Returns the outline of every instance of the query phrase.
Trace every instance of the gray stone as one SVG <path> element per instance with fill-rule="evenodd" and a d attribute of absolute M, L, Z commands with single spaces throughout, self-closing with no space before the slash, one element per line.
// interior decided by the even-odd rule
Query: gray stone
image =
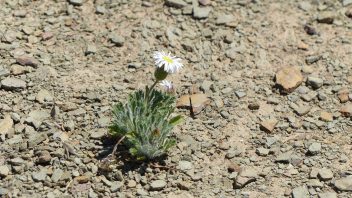
<path fill-rule="evenodd" d="M 298 6 L 301 10 L 306 11 L 310 11 L 312 8 L 312 6 L 310 2 L 306 1 L 301 1 L 303 2 L 300 2 Z"/>
<path fill-rule="evenodd" d="M 323 84 L 324 83 L 323 79 L 317 77 L 311 76 L 310 75 L 307 79 L 307 84 L 313 88 L 316 89 L 320 88 Z"/>
<path fill-rule="evenodd" d="M 26 88 L 26 82 L 20 79 L 15 78 L 11 77 L 9 77 L 5 78 L 5 79 L 1 81 L 1 88 L 5 89 L 6 90 L 12 91 L 13 90 L 22 89 Z"/>
<path fill-rule="evenodd" d="M 111 184 L 110 191 L 114 193 L 115 192 L 119 191 L 123 185 L 123 182 L 117 181 L 116 182 L 112 182 Z"/>
<path fill-rule="evenodd" d="M 261 147 L 262 148 L 257 148 L 256 153 L 260 156 L 267 156 L 269 153 L 269 149 L 268 149 Z"/>
<path fill-rule="evenodd" d="M 304 115 L 308 114 L 311 109 L 311 107 L 309 106 L 304 106 L 306 105 L 298 106 L 296 105 L 291 107 L 293 108 L 295 113 L 300 116 L 304 116 Z"/>
<path fill-rule="evenodd" d="M 10 171 L 9 167 L 5 165 L 1 165 L 0 168 L 0 177 L 5 177 L 9 175 Z"/>
<path fill-rule="evenodd" d="M 33 110 L 28 114 L 28 118 L 24 121 L 27 123 L 31 125 L 37 129 L 38 129 L 44 120 L 50 118 L 50 114 L 47 112 L 43 110 Z"/>
<path fill-rule="evenodd" d="M 343 6 L 347 6 L 351 4 L 352 4 L 352 0 L 342 0 L 342 4 Z"/>
<path fill-rule="evenodd" d="M 83 0 L 69 0 L 69 3 L 76 6 L 80 6 L 83 5 Z"/>
<path fill-rule="evenodd" d="M 326 192 L 324 193 L 319 193 L 318 196 L 320 198 L 337 198 L 337 193 L 333 192 Z"/>
<path fill-rule="evenodd" d="M 237 189 L 242 188 L 248 184 L 257 180 L 258 175 L 256 170 L 251 168 L 246 168 L 240 172 L 236 179 L 234 187 Z"/>
<path fill-rule="evenodd" d="M 96 13 L 99 14 L 105 14 L 106 12 L 106 8 L 103 6 L 98 5 L 97 7 L 96 5 Z"/>
<path fill-rule="evenodd" d="M 289 163 L 291 158 L 292 152 L 285 152 L 287 153 L 283 153 L 277 156 L 277 159 L 276 157 L 275 162 L 282 163 Z"/>
<path fill-rule="evenodd" d="M 19 166 L 25 163 L 25 162 L 22 158 L 18 157 L 17 157 L 15 158 L 14 158 L 10 160 L 9 161 L 10 164 L 15 166 Z"/>
<path fill-rule="evenodd" d="M 9 190 L 5 188 L 1 187 L 0 188 L 0 196 L 7 195 L 9 192 Z"/>
<path fill-rule="evenodd" d="M 55 99 L 51 96 L 51 94 L 48 90 L 42 89 L 37 93 L 35 100 L 39 102 L 40 103 L 51 102 Z"/>
<path fill-rule="evenodd" d="M 179 164 L 178 165 L 180 170 L 184 171 L 193 169 L 193 164 L 191 162 L 187 161 L 179 161 Z"/>
<path fill-rule="evenodd" d="M 292 190 L 292 197 L 295 198 L 310 198 L 309 192 L 306 186 L 299 186 L 301 187 L 297 187 Z"/>
<path fill-rule="evenodd" d="M 100 139 L 105 136 L 106 132 L 105 129 L 98 129 L 97 131 L 93 131 L 90 133 L 90 137 L 93 139 Z"/>
<path fill-rule="evenodd" d="M 314 55 L 306 57 L 306 63 L 308 64 L 312 64 L 320 60 L 322 57 L 321 55 Z"/>
<path fill-rule="evenodd" d="M 28 138 L 28 147 L 31 148 L 32 148 L 36 146 L 48 138 L 46 134 L 44 133 L 33 133 L 35 134 L 31 134 Z"/>
<path fill-rule="evenodd" d="M 55 169 L 53 172 L 52 177 L 51 175 L 51 180 L 55 183 L 59 181 L 64 172 L 62 171 L 64 170 L 59 169 Z"/>
<path fill-rule="evenodd" d="M 352 191 L 352 175 L 336 180 L 334 183 L 335 188 L 341 191 Z"/>
<path fill-rule="evenodd" d="M 1 66 L 0 67 L 0 77 L 5 77 L 9 75 L 10 73 L 10 71 Z"/>
<path fill-rule="evenodd" d="M 331 170 L 326 168 L 323 168 L 319 170 L 318 173 L 318 177 L 323 181 L 331 180 L 333 177 L 334 176 L 332 171 Z"/>
<path fill-rule="evenodd" d="M 47 175 L 46 171 L 38 171 L 40 172 L 36 172 L 32 173 L 32 179 L 36 182 L 44 181 Z"/>
<path fill-rule="evenodd" d="M 157 190 L 162 190 L 167 185 L 166 181 L 162 180 L 154 180 L 156 181 L 152 181 L 150 185 L 150 189 L 152 190 L 159 191 Z"/>
<path fill-rule="evenodd" d="M 99 127 L 103 127 L 102 128 L 109 126 L 111 121 L 109 117 L 106 117 L 104 116 L 98 119 L 98 123 Z"/>
<path fill-rule="evenodd" d="M 124 45 L 125 39 L 125 38 L 119 35 L 113 34 L 111 34 L 109 38 L 112 43 L 119 47 L 122 47 Z"/>
<path fill-rule="evenodd" d="M 319 143 L 315 142 L 311 144 L 308 149 L 309 154 L 314 155 L 315 155 L 319 153 L 320 153 L 321 149 L 321 143 Z"/>
<path fill-rule="evenodd" d="M 334 12 L 326 11 L 321 13 L 318 16 L 317 21 L 320 23 L 332 24 L 334 21 L 335 17 L 336 17 Z"/>
<path fill-rule="evenodd" d="M 207 18 L 212 10 L 212 8 L 208 7 L 194 7 L 193 10 L 193 17 L 196 19 L 203 19 Z"/>
<path fill-rule="evenodd" d="M 176 8 L 182 8 L 188 5 L 187 4 L 187 3 L 182 0 L 165 0 L 165 5 Z"/>
<path fill-rule="evenodd" d="M 69 131 L 73 131 L 75 127 L 75 123 L 71 118 L 70 120 L 66 121 L 64 125 L 65 130 Z"/>
<path fill-rule="evenodd" d="M 85 55 L 94 54 L 98 51 L 97 50 L 96 46 L 92 44 L 88 44 L 85 52 Z"/>
<path fill-rule="evenodd" d="M 223 25 L 231 22 L 234 21 L 234 16 L 230 14 L 229 15 L 227 14 L 223 14 L 219 16 L 218 16 L 216 21 L 215 22 L 216 25 Z"/>
<path fill-rule="evenodd" d="M 239 90 L 237 91 L 235 91 L 235 93 L 238 98 L 242 98 L 246 96 L 247 95 L 246 92 Z"/>
<path fill-rule="evenodd" d="M 307 182 L 307 186 L 312 187 L 319 187 L 319 188 L 323 187 L 324 184 L 317 179 L 311 179 Z"/>

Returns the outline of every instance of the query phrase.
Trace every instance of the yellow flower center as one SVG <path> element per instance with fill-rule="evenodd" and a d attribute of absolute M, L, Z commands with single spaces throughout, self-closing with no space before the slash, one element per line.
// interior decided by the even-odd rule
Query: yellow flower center
<path fill-rule="evenodd" d="M 173 62 L 173 61 L 170 57 L 166 56 L 164 56 L 162 57 L 164 61 L 168 62 L 170 64 L 174 63 Z"/>

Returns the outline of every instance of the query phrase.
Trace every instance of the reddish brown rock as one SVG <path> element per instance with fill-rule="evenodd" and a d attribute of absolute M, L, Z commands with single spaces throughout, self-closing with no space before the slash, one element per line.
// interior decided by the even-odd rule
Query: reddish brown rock
<path fill-rule="evenodd" d="M 276 82 L 283 90 L 285 92 L 289 93 L 293 91 L 303 82 L 303 76 L 301 73 L 299 68 L 297 67 L 285 67 L 277 72 L 276 75 Z"/>
<path fill-rule="evenodd" d="M 38 66 L 38 63 L 36 59 L 32 57 L 26 56 L 28 55 L 24 55 L 19 57 L 16 59 L 16 62 L 23 66 L 27 66 L 36 67 Z"/>
<path fill-rule="evenodd" d="M 320 119 L 324 121 L 329 122 L 333 121 L 333 117 L 331 113 L 323 111 L 320 113 Z"/>
<path fill-rule="evenodd" d="M 344 103 L 348 101 L 349 99 L 349 92 L 348 88 L 344 87 L 346 88 L 341 88 L 338 92 L 338 97 L 341 103 Z"/>
<path fill-rule="evenodd" d="M 270 120 L 266 120 L 262 122 L 261 122 L 260 126 L 262 130 L 270 133 L 274 130 L 276 125 L 277 125 L 278 121 L 279 120 L 273 119 L 268 119 Z"/>

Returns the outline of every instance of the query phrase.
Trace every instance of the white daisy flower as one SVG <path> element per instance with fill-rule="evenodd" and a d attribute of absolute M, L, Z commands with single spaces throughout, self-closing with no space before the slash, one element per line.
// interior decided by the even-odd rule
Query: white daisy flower
<path fill-rule="evenodd" d="M 184 66 L 183 65 L 181 62 L 181 59 L 174 56 L 170 56 L 172 55 L 169 53 L 168 54 L 162 51 L 160 52 L 156 51 L 153 56 L 155 60 L 155 63 L 157 67 L 161 68 L 163 67 L 166 72 L 171 73 L 175 73 L 180 69 Z"/>
<path fill-rule="evenodd" d="M 173 85 L 172 82 L 171 82 L 167 80 L 162 80 L 160 84 L 166 91 L 171 91 L 173 89 Z"/>

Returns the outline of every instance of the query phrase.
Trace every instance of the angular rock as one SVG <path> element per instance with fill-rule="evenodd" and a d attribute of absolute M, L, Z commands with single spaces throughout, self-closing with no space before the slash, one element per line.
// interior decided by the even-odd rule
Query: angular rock
<path fill-rule="evenodd" d="M 230 14 L 223 14 L 219 16 L 218 16 L 216 21 L 215 22 L 216 25 L 223 25 L 234 21 L 234 16 Z"/>
<path fill-rule="evenodd" d="M 162 180 L 154 180 L 156 181 L 152 181 L 150 185 L 150 189 L 155 191 L 162 190 L 167 185 L 166 181 Z"/>
<path fill-rule="evenodd" d="M 318 194 L 318 198 L 337 198 L 337 193 L 333 192 L 326 192 L 324 193 L 320 193 Z"/>
<path fill-rule="evenodd" d="M 331 113 L 323 111 L 320 113 L 320 119 L 324 121 L 329 122 L 333 121 L 333 117 Z"/>
<path fill-rule="evenodd" d="M 299 86 L 303 81 L 303 76 L 300 71 L 298 67 L 285 67 L 277 72 L 276 75 L 276 83 L 286 92 L 291 92 Z"/>
<path fill-rule="evenodd" d="M 333 23 L 335 18 L 335 14 L 332 12 L 322 12 L 324 13 L 320 13 L 318 16 L 317 21 L 320 23 L 332 24 Z"/>
<path fill-rule="evenodd" d="M 26 55 L 22 55 L 24 56 L 20 56 L 16 58 L 16 62 L 21 65 L 24 66 L 30 66 L 36 68 L 38 65 L 38 61 L 33 57 L 28 56 Z"/>
<path fill-rule="evenodd" d="M 333 177 L 334 176 L 332 171 L 331 170 L 326 168 L 323 168 L 319 170 L 318 173 L 318 178 L 319 176 L 320 180 L 325 181 L 331 180 Z"/>
<path fill-rule="evenodd" d="M 178 165 L 180 170 L 184 171 L 193 169 L 193 164 L 191 162 L 187 161 L 179 161 L 179 164 Z"/>
<path fill-rule="evenodd" d="M 26 123 L 31 125 L 37 129 L 38 129 L 44 120 L 50 117 L 50 114 L 48 112 L 41 110 L 33 110 L 28 114 L 28 118 L 25 121 Z"/>
<path fill-rule="evenodd" d="M 59 181 L 64 172 L 63 170 L 59 169 L 55 169 L 53 172 L 52 177 L 51 175 L 51 180 L 55 183 Z"/>
<path fill-rule="evenodd" d="M 276 125 L 277 125 L 278 121 L 279 120 L 273 119 L 268 119 L 270 120 L 266 120 L 260 123 L 260 128 L 265 131 L 269 133 L 270 133 L 274 130 Z"/>
<path fill-rule="evenodd" d="M 289 163 L 291 159 L 292 153 L 293 152 L 285 152 L 287 153 L 283 153 L 277 156 L 275 160 L 275 162 L 280 163 Z"/>
<path fill-rule="evenodd" d="M 344 191 L 352 191 L 352 175 L 336 180 L 334 183 L 334 187 L 335 186 L 337 190 Z"/>
<path fill-rule="evenodd" d="M 258 177 L 257 171 L 254 169 L 250 168 L 246 168 L 240 172 L 236 179 L 234 184 L 234 188 L 239 189 L 237 188 L 242 188 L 246 185 L 252 182 L 256 181 L 256 180 Z"/>
<path fill-rule="evenodd" d="M 307 79 L 307 84 L 313 88 L 316 89 L 320 88 L 323 85 L 324 81 L 320 78 L 312 76 L 309 76 Z"/>
<path fill-rule="evenodd" d="M 26 82 L 20 79 L 15 78 L 11 77 L 9 77 L 5 78 L 5 79 L 1 81 L 1 88 L 2 88 L 9 91 L 15 90 L 22 89 L 26 88 Z"/>
<path fill-rule="evenodd" d="M 13 120 L 12 120 L 10 115 L 6 115 L 2 121 L 0 123 L 0 135 L 2 140 L 5 140 L 5 135 L 9 133 L 12 128 L 14 123 Z"/>
<path fill-rule="evenodd" d="M 35 99 L 40 103 L 51 102 L 53 101 L 53 97 L 52 97 L 50 92 L 48 90 L 42 89 L 37 93 L 37 94 Z"/>
<path fill-rule="evenodd" d="M 85 52 L 85 55 L 94 54 L 98 51 L 97 50 L 96 46 L 92 44 L 88 44 Z"/>
<path fill-rule="evenodd" d="M 46 171 L 40 170 L 42 171 L 37 172 L 33 172 L 32 175 L 32 179 L 36 182 L 44 181 L 45 180 L 47 175 Z"/>
<path fill-rule="evenodd" d="M 310 198 L 310 195 L 308 190 L 306 186 L 299 186 L 301 187 L 297 187 L 292 190 L 292 198 Z"/>
<path fill-rule="evenodd" d="M 343 88 L 341 88 L 338 92 L 337 94 L 339 99 L 341 103 L 345 103 L 346 102 L 349 100 L 349 89 L 345 87 Z"/>
<path fill-rule="evenodd" d="M 209 15 L 212 10 L 212 8 L 210 7 L 194 7 L 193 10 L 193 17 L 196 19 L 203 19 L 208 18 Z"/>
<path fill-rule="evenodd" d="M 352 103 L 347 103 L 349 104 L 346 104 L 340 108 L 340 112 L 343 116 L 347 117 L 351 117 L 352 115 Z"/>
<path fill-rule="evenodd" d="M 321 143 L 315 142 L 313 143 L 309 146 L 308 151 L 309 154 L 314 155 L 319 154 L 321 150 Z"/>
<path fill-rule="evenodd" d="M 165 5 L 176 8 L 182 8 L 188 5 L 187 4 L 187 3 L 182 0 L 165 0 Z"/>
<path fill-rule="evenodd" d="M 75 6 L 79 6 L 83 5 L 83 0 L 69 0 L 69 3 Z"/>
<path fill-rule="evenodd" d="M 0 168 L 0 177 L 5 177 L 9 175 L 10 171 L 9 167 L 5 165 L 1 165 Z"/>
<path fill-rule="evenodd" d="M 343 6 L 347 6 L 351 4 L 352 4 L 352 0 L 342 0 L 341 2 Z"/>
<path fill-rule="evenodd" d="M 125 38 L 119 35 L 113 34 L 112 33 L 109 37 L 110 41 L 118 47 L 122 47 L 123 46 L 125 42 Z"/>

